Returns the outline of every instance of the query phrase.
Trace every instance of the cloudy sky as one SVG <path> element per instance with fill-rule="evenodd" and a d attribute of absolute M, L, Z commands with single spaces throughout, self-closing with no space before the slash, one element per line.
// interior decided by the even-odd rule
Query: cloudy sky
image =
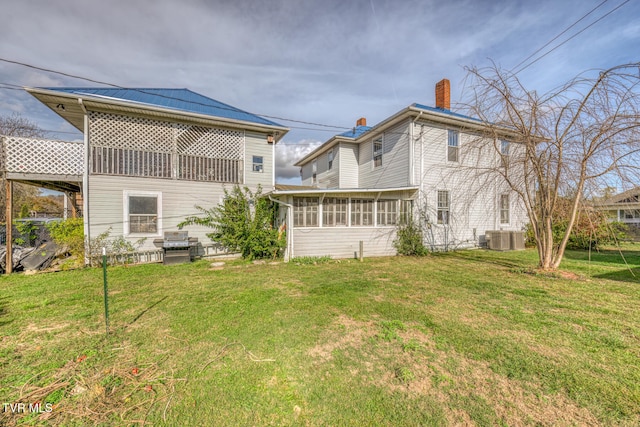
<path fill-rule="evenodd" d="M 576 24 L 530 60 L 536 59 L 575 34 L 581 33 L 517 74 L 526 87 L 544 92 L 582 72 L 640 60 L 640 0 L 449 0 L 230 0 L 57 0 L 0 0 L 3 19 L 0 28 L 0 116 L 17 112 L 47 130 L 52 138 L 73 140 L 81 137 L 72 127 L 17 86 L 97 86 L 92 82 L 7 62 L 12 61 L 127 87 L 184 87 L 245 110 L 268 117 L 292 129 L 277 146 L 278 183 L 299 183 L 299 171 L 291 164 L 315 146 L 365 117 L 371 126 L 414 102 L 434 105 L 434 83 L 445 77 L 451 80 L 453 109 L 464 101 L 465 66 L 485 67 L 494 62 L 506 70 L 515 70 L 519 63 L 572 25 Z"/>

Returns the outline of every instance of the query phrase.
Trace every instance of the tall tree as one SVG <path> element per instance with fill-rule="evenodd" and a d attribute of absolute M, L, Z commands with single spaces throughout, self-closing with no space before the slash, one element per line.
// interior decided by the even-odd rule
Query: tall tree
<path fill-rule="evenodd" d="M 488 134 L 476 140 L 477 149 L 487 148 L 497 151 L 500 161 L 483 169 L 481 174 L 484 178 L 499 176 L 511 191 L 517 195 L 526 208 L 535 239 L 539 257 L 539 267 L 543 269 L 557 269 L 561 262 L 581 205 L 585 200 L 588 192 L 623 180 L 638 181 L 640 161 L 640 63 L 631 63 L 596 72 L 588 72 L 543 95 L 526 89 L 516 75 L 494 66 L 484 69 L 468 68 L 473 97 L 469 103 L 471 113 L 485 122 Z M 553 227 L 561 197 L 569 200 L 567 228 L 563 234 L 554 238 Z"/>
<path fill-rule="evenodd" d="M 15 113 L 9 116 L 0 116 L 0 136 L 10 136 L 33 137 L 44 137 L 44 131 L 34 123 L 18 114 Z M 33 198 L 38 195 L 38 191 L 37 187 L 18 183 L 14 183 L 13 193 L 15 213 L 17 215 L 21 207 L 27 203 Z M 0 206 L 6 206 L 5 183 L 4 175 L 1 176 L 0 183 Z M 4 222 L 6 213 L 4 209 L 0 209 L 0 222 Z"/>

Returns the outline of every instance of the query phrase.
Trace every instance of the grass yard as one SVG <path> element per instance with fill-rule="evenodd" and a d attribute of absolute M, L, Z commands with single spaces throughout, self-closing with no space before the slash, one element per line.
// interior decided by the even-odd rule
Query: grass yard
<path fill-rule="evenodd" d="M 214 269 L 205 260 L 188 265 L 115 267 L 109 269 L 111 335 L 105 337 L 101 269 L 93 269 L 29 276 L 0 277 L 0 425 L 201 425 L 297 425 L 320 426 L 359 425 L 508 425 L 639 425 L 640 416 L 640 246 L 628 246 L 624 259 L 616 251 L 595 253 L 569 252 L 559 275 L 535 274 L 535 252 L 498 253 L 478 250 L 433 255 L 423 258 L 383 258 L 321 262 L 314 264 L 254 264 L 234 260 Z M 27 405 L 39 402 L 38 411 L 29 413 Z"/>

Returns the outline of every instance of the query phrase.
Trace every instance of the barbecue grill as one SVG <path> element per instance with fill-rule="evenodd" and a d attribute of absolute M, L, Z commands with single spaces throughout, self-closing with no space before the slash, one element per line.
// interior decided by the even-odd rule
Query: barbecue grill
<path fill-rule="evenodd" d="M 182 263 L 191 261 L 191 247 L 187 231 L 165 231 L 162 245 L 164 252 L 163 262 L 165 265 L 172 264 Z"/>

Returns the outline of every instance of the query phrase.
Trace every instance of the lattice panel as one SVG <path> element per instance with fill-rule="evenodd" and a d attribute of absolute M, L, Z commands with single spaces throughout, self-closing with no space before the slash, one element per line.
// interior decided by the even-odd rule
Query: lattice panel
<path fill-rule="evenodd" d="M 195 126 L 179 125 L 177 139 L 177 149 L 179 154 L 183 154 L 211 158 L 236 159 L 243 159 L 243 136 L 242 132 L 231 130 Z"/>
<path fill-rule="evenodd" d="M 92 146 L 127 149 L 133 149 L 143 151 L 163 152 L 168 153 L 172 152 L 174 145 L 174 127 L 172 123 L 141 118 L 98 112 L 90 112 L 90 141 Z"/>
<path fill-rule="evenodd" d="M 84 147 L 82 142 L 72 142 L 16 137 L 4 137 L 4 144 L 6 172 L 37 174 L 68 175 L 79 175 L 83 174 Z"/>

